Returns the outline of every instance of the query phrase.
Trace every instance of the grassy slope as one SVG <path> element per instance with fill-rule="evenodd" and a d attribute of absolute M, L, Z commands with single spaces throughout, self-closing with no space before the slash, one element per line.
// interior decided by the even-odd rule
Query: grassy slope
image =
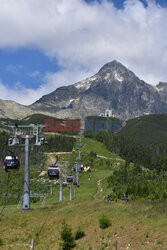
<path fill-rule="evenodd" d="M 77 241 L 77 245 L 76 249 L 108 249 L 115 249 L 114 245 L 116 240 L 118 241 L 118 249 L 125 249 L 129 246 L 129 249 L 164 249 L 167 244 L 166 233 L 167 219 L 167 204 L 163 202 L 130 202 L 127 204 L 123 202 L 108 202 L 102 199 L 107 194 L 105 188 L 97 198 L 102 198 L 96 200 L 92 197 L 97 193 L 97 181 L 103 179 L 112 172 L 112 167 L 105 168 L 105 160 L 97 159 L 97 166 L 92 166 L 92 172 L 79 175 L 81 187 L 77 189 L 77 198 L 69 203 L 69 191 L 68 187 L 64 188 L 64 202 L 61 204 L 58 203 L 58 186 L 54 185 L 53 191 L 55 195 L 48 199 L 44 208 L 40 209 L 40 203 L 31 204 L 32 211 L 27 213 L 22 213 L 21 209 L 17 209 L 16 206 L 8 206 L 0 217 L 0 237 L 5 244 L 0 249 L 29 249 L 32 237 L 36 238 L 35 249 L 59 249 L 61 224 L 64 218 L 68 224 L 72 225 L 73 232 L 77 230 L 80 225 L 87 235 L 82 239 Z M 105 156 L 112 157 L 111 153 L 104 149 L 102 145 L 90 139 L 83 139 L 83 149 L 84 153 L 92 151 Z M 111 227 L 103 230 L 99 228 L 98 219 L 103 213 L 111 219 L 112 223 Z M 73 155 L 61 155 L 59 160 L 68 160 L 72 162 L 76 154 L 74 151 Z M 116 162 L 116 160 L 111 160 L 111 163 Z M 91 175 L 91 180 L 88 179 Z"/>

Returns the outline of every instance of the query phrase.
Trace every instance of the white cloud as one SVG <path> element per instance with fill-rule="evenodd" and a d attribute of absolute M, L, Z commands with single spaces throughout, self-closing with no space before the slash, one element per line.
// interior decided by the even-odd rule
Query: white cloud
<path fill-rule="evenodd" d="M 57 88 L 61 86 L 68 85 L 72 83 L 75 83 L 82 79 L 86 78 L 87 74 L 90 76 L 93 75 L 89 72 L 83 72 L 77 69 L 66 69 L 68 70 L 63 70 L 54 74 L 52 73 L 47 73 L 43 79 L 43 84 L 41 84 L 41 86 L 36 89 L 32 89 L 24 87 L 20 82 L 16 82 L 13 88 L 12 88 L 7 85 L 6 85 L 0 81 L 0 98 L 4 100 L 12 100 L 17 102 L 21 104 L 27 105 L 31 104 L 37 100 L 44 95 L 53 91 Z"/>
<path fill-rule="evenodd" d="M 56 57 L 58 61 L 65 69 L 54 74 L 49 74 L 45 77 L 44 82 L 36 91 L 22 87 L 21 91 L 23 103 L 29 103 L 59 86 L 73 83 L 97 72 L 102 65 L 114 59 L 118 60 L 133 71 L 142 79 L 154 85 L 160 81 L 167 81 L 167 73 L 166 69 L 167 59 L 167 34 L 166 30 L 167 16 L 167 9 L 161 7 L 150 0 L 148 0 L 148 6 L 146 9 L 139 0 L 126 0 L 124 9 L 118 10 L 114 7 L 112 3 L 105 0 L 100 4 L 96 3 L 90 4 L 85 3 L 84 0 L 25 0 L 0 0 L 0 32 L 1 36 L 0 43 L 0 48 L 16 48 L 32 46 L 41 50 L 47 55 L 51 57 Z M 13 94 L 17 101 L 21 102 L 14 90 Z M 6 87 L 0 83 L 3 89 Z M 25 90 L 28 94 L 23 94 Z M 6 94 L 7 98 L 10 95 Z"/>
<path fill-rule="evenodd" d="M 38 99 L 40 94 L 42 94 L 43 96 L 44 93 L 41 88 L 37 89 L 39 90 L 37 91 L 33 89 L 28 89 L 23 86 L 22 85 L 20 82 L 17 82 L 13 88 L 12 88 L 7 85 L 6 85 L 0 81 L 0 93 L 1 99 L 6 100 L 12 100 L 25 105 L 31 104 L 33 102 Z"/>

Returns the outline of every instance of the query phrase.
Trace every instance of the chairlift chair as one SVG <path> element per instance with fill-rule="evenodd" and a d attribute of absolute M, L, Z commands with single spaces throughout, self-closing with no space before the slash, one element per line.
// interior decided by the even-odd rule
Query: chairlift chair
<path fill-rule="evenodd" d="M 67 186 L 67 182 L 63 182 L 63 187 Z"/>
<path fill-rule="evenodd" d="M 130 200 L 130 199 L 127 193 L 124 193 L 124 197 L 120 199 L 127 202 Z"/>
<path fill-rule="evenodd" d="M 8 141 L 8 145 L 11 146 L 19 144 L 19 139 L 16 137 L 12 138 L 9 138 Z"/>
<path fill-rule="evenodd" d="M 6 172 L 11 171 L 18 171 L 20 167 L 20 161 L 18 156 L 14 155 L 8 155 L 7 157 L 6 155 L 4 162 L 5 170 Z"/>
<path fill-rule="evenodd" d="M 82 163 L 80 166 L 81 171 L 85 170 L 84 169 L 84 167 Z"/>
<path fill-rule="evenodd" d="M 69 176 L 67 176 L 67 182 L 73 182 L 73 176 L 71 175 Z"/>
<path fill-rule="evenodd" d="M 49 167 L 47 173 L 48 171 L 48 175 L 49 179 L 59 179 L 60 171 L 61 170 L 57 167 L 55 166 L 51 166 Z"/>

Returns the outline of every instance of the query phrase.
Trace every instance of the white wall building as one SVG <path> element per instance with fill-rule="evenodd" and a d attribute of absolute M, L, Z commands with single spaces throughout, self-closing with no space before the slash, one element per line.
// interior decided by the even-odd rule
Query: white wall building
<path fill-rule="evenodd" d="M 112 117 L 113 115 L 113 114 L 112 110 L 107 109 L 106 111 L 105 109 L 105 113 L 100 113 L 100 115 L 98 116 L 105 117 Z"/>
<path fill-rule="evenodd" d="M 105 117 L 111 117 L 112 115 L 112 110 L 105 110 Z"/>

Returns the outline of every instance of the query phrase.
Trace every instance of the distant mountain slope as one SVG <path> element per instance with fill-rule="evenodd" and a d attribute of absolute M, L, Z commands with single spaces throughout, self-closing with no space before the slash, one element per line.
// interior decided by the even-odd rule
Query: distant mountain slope
<path fill-rule="evenodd" d="M 24 117 L 25 116 L 27 116 L 32 114 L 35 112 L 32 109 L 27 106 L 22 105 L 17 103 L 13 101 L 4 100 L 0 100 L 0 118 L 5 118 L 16 119 L 20 119 Z"/>
<path fill-rule="evenodd" d="M 50 115 L 50 113 L 53 117 L 53 114 L 48 111 L 48 112 L 46 111 L 34 110 L 29 106 L 22 105 L 13 101 L 5 100 L 1 100 L 0 98 L 0 118 L 3 118 L 8 119 L 6 118 L 13 119 L 21 119 L 25 117 L 30 116 L 34 114 L 39 114 Z"/>

